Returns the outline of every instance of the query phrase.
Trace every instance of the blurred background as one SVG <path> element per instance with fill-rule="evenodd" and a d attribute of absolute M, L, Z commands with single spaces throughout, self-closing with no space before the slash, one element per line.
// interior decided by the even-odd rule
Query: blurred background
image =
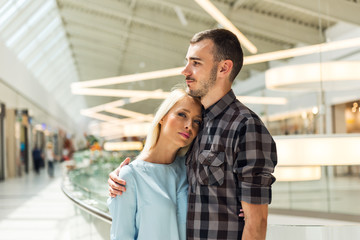
<path fill-rule="evenodd" d="M 62 183 L 63 194 L 73 200 L 76 209 L 77 216 L 95 239 L 107 239 L 110 218 L 107 214 L 107 175 L 127 156 L 134 157 L 142 147 L 147 128 L 159 104 L 176 84 L 184 84 L 184 77 L 180 74 L 191 37 L 197 32 L 212 28 L 226 28 L 236 33 L 242 44 L 245 56 L 244 66 L 233 85 L 233 89 L 239 100 L 260 116 L 277 143 L 279 163 L 275 173 L 277 181 L 273 186 L 273 200 L 269 212 L 284 218 L 271 218 L 268 239 L 294 239 L 290 232 L 298 232 L 299 239 L 360 239 L 360 208 L 357 203 L 360 196 L 360 1 L 352 0 L 113 0 L 0 0 L 0 190 L 0 207 L 8 207 L 9 202 L 19 198 L 23 189 L 11 194 L 4 192 L 23 181 L 33 183 L 57 179 Z M 327 221 L 321 221 L 312 226 L 312 221 L 292 222 L 286 216 L 316 217 L 351 222 L 340 227 L 330 227 Z M 78 240 L 82 229 L 76 228 Z M 21 205 L 13 204 L 14 209 Z"/>

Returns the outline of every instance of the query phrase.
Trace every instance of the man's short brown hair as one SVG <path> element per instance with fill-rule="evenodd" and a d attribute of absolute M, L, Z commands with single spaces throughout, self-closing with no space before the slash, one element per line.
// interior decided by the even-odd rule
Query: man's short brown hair
<path fill-rule="evenodd" d="M 190 41 L 191 44 L 197 43 L 203 40 L 208 39 L 212 40 L 214 43 L 214 52 L 213 50 L 214 61 L 219 62 L 222 60 L 231 60 L 233 63 L 233 68 L 230 74 L 230 80 L 232 83 L 240 71 L 243 65 L 243 52 L 239 41 L 235 34 L 228 30 L 224 29 L 209 29 L 211 30 L 206 30 L 195 34 Z"/>

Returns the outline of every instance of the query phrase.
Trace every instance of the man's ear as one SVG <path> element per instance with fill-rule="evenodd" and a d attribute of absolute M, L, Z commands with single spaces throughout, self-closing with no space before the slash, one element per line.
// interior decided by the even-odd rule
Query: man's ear
<path fill-rule="evenodd" d="M 220 73 L 225 75 L 230 74 L 233 67 L 233 62 L 230 60 L 223 60 L 220 64 Z"/>

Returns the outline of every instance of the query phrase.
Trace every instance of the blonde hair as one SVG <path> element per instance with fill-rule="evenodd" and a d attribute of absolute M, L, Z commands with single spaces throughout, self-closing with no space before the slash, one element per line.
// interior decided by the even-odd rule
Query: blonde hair
<path fill-rule="evenodd" d="M 157 111 L 152 122 L 146 138 L 145 144 L 143 149 L 136 159 L 143 158 L 156 144 L 158 140 L 160 133 L 161 126 L 160 122 L 166 115 L 176 103 L 185 97 L 190 97 L 183 88 L 177 88 L 172 90 L 168 97 L 162 102 Z M 188 150 L 189 145 L 182 148 L 177 152 L 177 156 L 184 156 Z M 191 97 L 200 105 L 201 105 L 200 99 Z"/>

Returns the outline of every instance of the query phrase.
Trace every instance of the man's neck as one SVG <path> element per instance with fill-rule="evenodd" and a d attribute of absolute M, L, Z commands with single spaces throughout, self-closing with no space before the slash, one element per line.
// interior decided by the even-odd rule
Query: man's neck
<path fill-rule="evenodd" d="M 231 90 L 231 85 L 230 87 L 214 88 L 210 90 L 209 91 L 205 96 L 201 98 L 201 102 L 205 109 L 209 108 L 211 106 L 217 102 L 222 98 Z"/>

